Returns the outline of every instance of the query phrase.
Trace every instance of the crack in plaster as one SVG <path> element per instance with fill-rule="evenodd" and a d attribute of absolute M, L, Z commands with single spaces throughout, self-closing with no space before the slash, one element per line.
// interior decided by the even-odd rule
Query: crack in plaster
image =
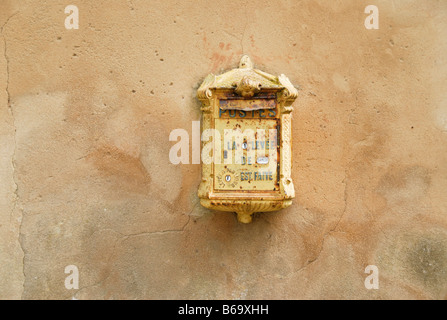
<path fill-rule="evenodd" d="M 106 229 L 115 232 L 121 235 L 122 237 L 116 240 L 113 247 L 112 252 L 109 257 L 108 262 L 109 263 L 114 255 L 118 243 L 126 240 L 132 237 L 142 236 L 149 235 L 163 235 L 169 233 L 180 233 L 185 231 L 191 220 L 191 215 L 199 203 L 198 201 L 187 215 L 189 220 L 183 225 L 181 229 L 166 230 L 149 232 L 144 232 L 132 234 L 124 234 L 112 229 Z M 89 288 L 98 287 L 106 281 L 110 276 L 110 270 L 105 277 L 96 283 L 86 286 L 80 288 L 73 296 L 73 298 L 77 299 L 77 297 L 80 293 L 82 291 Z"/>
<path fill-rule="evenodd" d="M 300 272 L 305 269 L 310 265 L 316 262 L 319 258 L 324 248 L 325 241 L 328 236 L 335 232 L 338 232 L 337 229 L 347 210 L 347 178 L 347 170 L 345 170 L 345 177 L 342 183 L 344 183 L 345 187 L 344 192 L 344 208 L 340 216 L 340 217 L 336 223 L 333 228 L 331 228 L 328 232 L 324 233 L 321 244 L 320 248 L 315 258 L 310 259 L 306 262 L 304 266 L 303 266 L 297 270 L 292 272 L 288 277 Z"/>
<path fill-rule="evenodd" d="M 15 118 L 11 103 L 11 96 L 9 90 L 10 71 L 9 68 L 9 59 L 7 53 L 7 43 L 6 38 L 3 32 L 6 26 L 12 17 L 16 15 L 16 13 L 8 18 L 1 28 L 0 34 L 2 34 L 4 45 L 4 56 L 6 63 L 6 84 L 5 89 L 7 96 L 7 105 L 13 121 L 12 122 L 14 130 L 14 148 L 13 153 L 11 159 L 11 163 L 13 170 L 13 178 L 15 187 L 14 188 L 14 192 L 15 196 L 14 203 L 12 210 L 10 214 L 10 221 L 12 216 L 12 215 L 15 210 L 17 204 L 18 196 L 18 185 L 16 181 L 15 176 L 16 166 L 14 161 L 16 153 L 16 131 L 17 131 L 15 123 Z"/>
<path fill-rule="evenodd" d="M 191 220 L 191 215 L 199 204 L 199 202 L 197 202 L 193 207 L 189 213 L 187 214 L 188 218 L 188 221 L 183 225 L 181 229 L 163 230 L 161 231 L 143 232 L 132 234 L 122 234 L 123 236 L 121 240 L 126 240 L 130 238 L 131 237 L 141 236 L 148 235 L 161 235 L 169 233 L 179 233 L 184 232 L 186 228 L 189 224 Z"/>
<path fill-rule="evenodd" d="M 191 217 L 188 213 L 188 220 L 184 226 L 180 229 L 167 230 L 148 232 L 144 232 L 132 234 L 124 235 L 124 237 L 120 240 L 126 240 L 132 237 L 142 236 L 147 235 L 163 235 L 169 233 L 176 233 L 183 232 L 186 230 L 185 229 L 190 222 L 191 218 Z"/>
<path fill-rule="evenodd" d="M 6 37 L 4 31 L 7 25 L 14 16 L 18 14 L 18 11 L 9 16 L 5 22 L 1 27 L 0 32 L 2 36 L 4 45 L 4 51 L 3 53 L 6 64 L 6 84 L 5 89 L 7 96 L 7 106 L 12 119 L 13 131 L 14 129 L 13 140 L 14 145 L 13 152 L 11 157 L 12 175 L 14 186 L 14 195 L 13 206 L 10 213 L 10 222 L 11 222 L 13 214 L 16 210 L 19 199 L 19 195 L 18 191 L 19 189 L 16 177 L 16 165 L 15 161 L 17 149 L 17 142 L 16 138 L 17 130 L 15 116 L 13 108 L 12 109 L 10 90 L 9 92 L 10 70 L 10 62 L 9 58 L 7 54 L 7 44 Z M 25 278 L 26 280 L 25 271 L 25 251 L 21 237 L 22 233 L 21 232 L 22 228 L 23 216 L 20 216 L 20 222 L 18 236 L 18 242 L 22 251 L 23 255 L 22 265 L 23 283 L 23 289 L 21 297 L 23 300 L 23 296 L 25 289 Z"/>
<path fill-rule="evenodd" d="M 245 54 L 244 45 L 244 41 L 246 32 L 248 25 L 248 17 L 247 4 L 247 0 L 245 2 L 244 9 L 245 7 L 245 24 L 242 35 L 241 40 L 241 46 L 242 54 Z"/>

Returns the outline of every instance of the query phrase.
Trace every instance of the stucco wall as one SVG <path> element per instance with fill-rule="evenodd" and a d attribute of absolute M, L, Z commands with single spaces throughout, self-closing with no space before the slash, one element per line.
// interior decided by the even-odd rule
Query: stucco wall
<path fill-rule="evenodd" d="M 0 258 L 0 298 L 5 299 L 193 299 L 359 299 L 447 299 L 447 2 L 433 0 L 357 1 L 296 0 L 280 1 L 145 1 L 141 0 L 73 1 L 0 0 Z M 239 225 L 234 214 L 209 211 L 198 204 L 199 165 L 172 165 L 169 160 L 169 132 L 180 127 L 191 131 L 191 122 L 201 119 L 196 90 L 208 73 L 219 73 L 237 66 L 242 54 L 250 55 L 256 67 L 273 74 L 285 73 L 300 90 L 293 117 L 293 176 L 297 196 L 292 207 L 278 213 L 257 215 L 251 225 Z M 380 11 L 380 30 L 367 30 L 364 25 L 366 5 L 376 5 Z M 79 8 L 80 20 L 79 30 L 66 30 L 64 8 L 71 3 Z M 367 291 L 364 284 L 368 264 L 379 267 L 380 289 Z M 66 265 L 79 267 L 79 290 L 67 290 L 64 285 Z"/>

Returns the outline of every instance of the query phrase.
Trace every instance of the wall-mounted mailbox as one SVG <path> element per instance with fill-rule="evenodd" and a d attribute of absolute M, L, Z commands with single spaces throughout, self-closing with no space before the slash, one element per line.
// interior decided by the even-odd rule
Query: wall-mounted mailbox
<path fill-rule="evenodd" d="M 252 222 L 252 213 L 276 211 L 290 206 L 295 195 L 291 174 L 292 165 L 291 120 L 292 104 L 297 97 L 297 91 L 286 76 L 282 75 L 277 77 L 253 68 L 252 63 L 248 56 L 243 56 L 238 68 L 218 76 L 210 74 L 199 88 L 198 97 L 203 104 L 202 135 L 202 179 L 198 193 L 202 205 L 210 209 L 237 213 L 238 220 L 243 223 Z"/>

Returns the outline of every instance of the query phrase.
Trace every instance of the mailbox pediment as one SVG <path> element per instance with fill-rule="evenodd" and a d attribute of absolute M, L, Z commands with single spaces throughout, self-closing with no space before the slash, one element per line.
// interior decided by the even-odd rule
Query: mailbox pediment
<path fill-rule="evenodd" d="M 237 87 L 237 85 L 245 82 L 249 82 L 256 83 L 260 88 L 267 89 L 275 89 L 280 90 L 285 88 L 279 83 L 278 77 L 268 74 L 256 69 L 242 68 L 237 68 L 239 69 L 234 69 L 216 77 L 216 81 L 211 88 L 216 89 L 232 89 Z"/>
<path fill-rule="evenodd" d="M 244 98 L 250 98 L 254 97 L 258 94 L 264 92 L 283 93 L 284 97 L 292 102 L 297 98 L 298 93 L 296 88 L 292 85 L 290 81 L 285 75 L 275 76 L 260 70 L 253 68 L 253 64 L 248 56 L 244 56 L 241 60 L 239 67 L 217 76 L 212 74 L 209 74 L 198 90 L 198 96 L 201 100 L 211 98 L 212 91 L 233 91 L 235 94 Z"/>

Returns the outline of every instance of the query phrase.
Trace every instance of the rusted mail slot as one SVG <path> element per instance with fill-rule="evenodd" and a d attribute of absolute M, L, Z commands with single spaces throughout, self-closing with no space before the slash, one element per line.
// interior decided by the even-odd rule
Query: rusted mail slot
<path fill-rule="evenodd" d="M 295 195 L 291 174 L 292 167 L 291 120 L 292 104 L 297 97 L 297 91 L 286 76 L 282 75 L 277 77 L 253 68 L 252 62 L 247 55 L 241 58 L 240 67 L 218 76 L 209 75 L 198 90 L 198 96 L 203 105 L 202 134 L 202 179 L 198 193 L 202 205 L 210 209 L 237 213 L 238 220 L 243 223 L 251 223 L 253 213 L 276 211 L 290 206 Z"/>
<path fill-rule="evenodd" d="M 258 110 L 275 109 L 276 105 L 276 99 L 266 99 L 250 100 L 234 99 L 230 99 L 223 99 L 219 101 L 220 109 L 223 110 L 238 110 L 249 111 Z"/>

